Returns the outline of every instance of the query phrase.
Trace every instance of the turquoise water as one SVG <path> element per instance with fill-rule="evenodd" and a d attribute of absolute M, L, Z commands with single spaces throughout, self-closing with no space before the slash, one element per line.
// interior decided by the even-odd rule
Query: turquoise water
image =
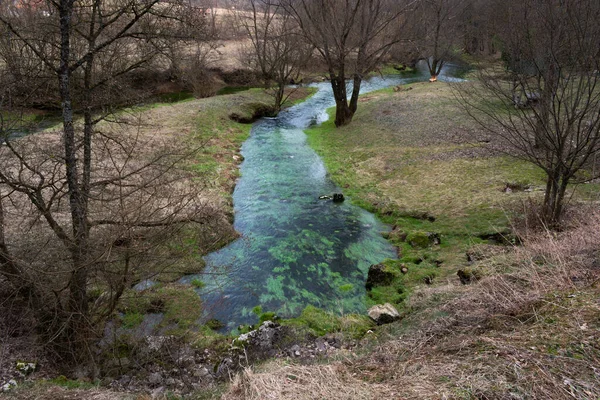
<path fill-rule="evenodd" d="M 319 91 L 308 100 L 280 113 L 277 118 L 263 119 L 254 124 L 249 138 L 241 148 L 245 160 L 241 166 L 241 177 L 233 194 L 235 217 L 235 229 L 243 236 L 231 244 L 205 258 L 207 266 L 203 275 L 183 278 L 188 282 L 197 277 L 206 284 L 198 291 L 203 300 L 205 319 L 217 318 L 231 329 L 243 323 L 254 323 L 257 319 L 251 309 L 259 304 L 263 311 L 271 311 L 282 317 L 296 316 L 309 304 L 338 313 L 364 312 L 366 307 L 364 283 L 369 266 L 396 256 L 395 249 L 381 236 L 381 232 L 389 229 L 372 215 L 348 201 L 338 204 L 325 200 L 319 200 L 319 196 L 344 192 L 329 179 L 323 162 L 308 145 L 303 129 L 328 119 L 326 110 L 334 105 L 330 84 L 326 82 L 314 85 Z M 426 73 L 419 73 L 407 78 L 396 77 L 372 78 L 361 87 L 363 93 L 395 85 L 427 79 Z"/>

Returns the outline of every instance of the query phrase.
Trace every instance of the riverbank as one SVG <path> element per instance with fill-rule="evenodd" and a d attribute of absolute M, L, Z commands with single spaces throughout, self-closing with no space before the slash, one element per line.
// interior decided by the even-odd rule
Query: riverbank
<path fill-rule="evenodd" d="M 354 202 L 375 213 L 394 228 L 388 238 L 399 250 L 399 261 L 387 263 L 398 272 L 403 266 L 409 271 L 400 275 L 392 285 L 375 288 L 370 294 L 374 303 L 391 302 L 401 307 L 414 287 L 455 278 L 456 271 L 465 266 L 467 250 L 474 245 L 489 243 L 489 239 L 511 241 L 510 218 L 522 202 L 541 195 L 544 185 L 544 173 L 535 166 L 488 150 L 494 139 L 466 115 L 454 97 L 449 84 L 441 82 L 434 84 L 424 82 L 401 86 L 396 92 L 391 88 L 363 96 L 353 124 L 336 130 L 331 120 L 307 131 L 309 142 L 323 158 L 332 178 Z M 432 233 L 431 241 L 439 241 L 439 245 L 430 246 L 426 233 Z M 425 243 L 415 243 L 424 238 Z"/>
<path fill-rule="evenodd" d="M 600 293 L 597 267 L 600 219 L 595 205 L 584 202 L 573 208 L 570 225 L 561 233 L 551 234 L 517 223 L 528 206 L 543 194 L 543 173 L 527 164 L 486 150 L 485 145 L 494 141 L 461 112 L 447 83 L 413 84 L 364 95 L 351 125 L 336 130 L 331 120 L 306 132 L 310 143 L 322 157 L 332 178 L 352 201 L 376 213 L 394 227 L 388 239 L 399 248 L 399 260 L 386 263 L 395 279 L 370 291 L 371 303 L 391 302 L 401 311 L 402 321 L 372 329 L 372 333 L 365 335 L 358 347 L 325 363 L 307 366 L 299 363 L 274 361 L 245 372 L 235 381 L 225 398 L 238 399 L 310 399 L 319 397 L 340 399 L 373 398 L 433 399 L 444 398 L 597 398 L 600 394 L 597 372 L 600 361 L 599 334 L 600 308 L 596 302 Z M 598 184 L 578 187 L 571 204 L 576 206 L 579 200 L 598 200 Z"/>
<path fill-rule="evenodd" d="M 3 335 L 0 362 L 0 380 L 2 384 L 14 378 L 23 389 L 14 392 L 15 398 L 60 398 L 62 388 L 95 388 L 99 385 L 111 385 L 112 379 L 129 376 L 130 386 L 116 385 L 122 390 L 150 390 L 144 382 L 150 373 L 162 371 L 169 366 L 175 366 L 175 360 L 164 354 L 153 353 L 150 358 L 139 353 L 148 346 L 146 339 L 159 338 L 174 337 L 179 351 L 198 347 L 211 349 L 198 363 L 199 369 L 205 365 L 211 368 L 222 359 L 219 346 L 227 349 L 229 339 L 213 332 L 214 326 L 198 326 L 197 322 L 202 312 L 202 304 L 195 291 L 202 282 L 192 282 L 186 285 L 176 282 L 184 275 L 197 273 L 204 268 L 202 256 L 223 246 L 237 237 L 233 224 L 232 193 L 239 175 L 238 165 L 243 161 L 239 149 L 248 136 L 252 125 L 238 123 L 231 118 L 231 114 L 253 116 L 256 108 L 268 106 L 273 99 L 261 89 L 250 89 L 245 92 L 202 99 L 192 99 L 176 102 L 150 104 L 121 112 L 120 119 L 129 120 L 130 124 L 102 122 L 98 130 L 116 132 L 134 137 L 142 144 L 154 139 L 171 144 L 176 148 L 196 149 L 192 158 L 186 159 L 186 166 L 193 174 L 193 184 L 197 186 L 201 198 L 196 199 L 208 213 L 207 222 L 192 233 L 182 229 L 180 237 L 173 237 L 168 244 L 173 251 L 186 253 L 185 258 L 176 262 L 148 263 L 143 275 L 152 276 L 157 285 L 144 290 L 126 289 L 118 306 L 114 320 L 110 322 L 96 351 L 104 353 L 96 367 L 105 380 L 92 383 L 88 380 L 55 379 L 59 369 L 47 361 L 41 349 L 35 343 L 35 333 L 23 327 L 15 313 L 16 307 L 6 306 L 2 313 L 6 318 L 0 326 L 7 329 L 18 329 L 19 335 L 11 336 Z M 15 362 L 22 359 L 38 362 L 37 370 L 25 380 L 15 367 Z M 315 90 L 301 87 L 292 94 L 288 107 L 312 95 Z M 49 129 L 30 139 L 42 142 L 56 142 L 61 134 Z M 94 285 L 89 294 L 92 301 L 100 297 L 102 287 Z M 81 393 L 66 391 L 63 396 L 86 396 Z M 206 387 L 216 386 L 210 373 L 211 380 L 204 382 Z M 98 396 L 117 396 L 98 390 Z M 176 385 L 168 388 L 182 391 Z M 142 151 L 135 156 L 144 156 Z M 146 367 L 159 369 L 150 371 Z"/>

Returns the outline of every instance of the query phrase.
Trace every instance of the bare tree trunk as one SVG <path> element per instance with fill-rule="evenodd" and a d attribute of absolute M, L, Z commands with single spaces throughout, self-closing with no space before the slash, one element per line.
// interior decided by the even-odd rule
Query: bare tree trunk
<path fill-rule="evenodd" d="M 348 102 L 347 89 L 345 79 L 340 75 L 331 78 L 331 83 L 336 105 L 336 112 L 335 123 L 336 127 L 340 127 L 349 124 L 352 120 L 357 109 L 359 93 L 362 80 L 359 75 L 355 75 L 353 80 L 354 84 L 350 102 Z"/>
<path fill-rule="evenodd" d="M 561 218 L 563 213 L 564 203 L 564 199 L 569 180 L 565 175 L 563 169 L 558 165 L 553 172 L 548 176 L 542 211 L 542 220 L 549 228 L 554 229 L 560 226 Z"/>
<path fill-rule="evenodd" d="M 545 137 L 550 135 L 549 129 L 550 117 L 550 111 L 553 106 L 554 98 L 557 88 L 559 78 L 556 72 L 556 67 L 550 59 L 548 69 L 542 77 L 544 81 L 543 87 L 540 85 L 537 86 L 542 88 L 540 96 L 538 119 L 538 123 L 535 132 L 535 148 L 542 148 L 545 144 Z M 532 93 L 532 95 L 537 95 L 536 93 Z"/>
<path fill-rule="evenodd" d="M 435 57 L 432 57 L 431 60 L 427 58 L 428 71 L 429 69 L 430 77 L 430 81 L 433 82 L 437 81 L 437 79 L 439 75 L 440 74 L 444 64 L 444 60 L 441 60 Z"/>
<path fill-rule="evenodd" d="M 280 112 L 282 104 L 284 100 L 285 94 L 285 84 L 282 82 L 278 82 L 277 85 L 274 102 L 274 114 L 276 115 Z"/>
<path fill-rule="evenodd" d="M 85 203 L 79 182 L 79 178 L 77 154 L 71 95 L 71 71 L 69 65 L 71 43 L 70 45 L 71 23 L 74 0 L 61 0 L 59 9 L 61 42 L 60 47 L 60 65 L 58 70 L 59 88 L 62 107 L 63 131 L 63 141 L 65 153 L 65 163 L 73 237 L 73 243 L 70 249 L 72 264 L 72 274 L 69 281 L 69 289 L 68 310 L 70 314 L 65 332 L 67 340 L 74 341 L 73 346 L 75 353 L 79 353 L 78 344 L 84 342 L 79 339 L 87 336 L 87 325 L 86 320 L 88 308 L 87 293 L 87 272 L 85 260 L 88 233 L 87 226 L 87 217 L 85 211 Z"/>
<path fill-rule="evenodd" d="M 344 83 L 343 79 L 336 78 L 331 81 L 336 105 L 335 127 L 338 127 L 346 125 L 350 123 L 352 118 L 353 114 L 348 104 L 345 82 Z"/>

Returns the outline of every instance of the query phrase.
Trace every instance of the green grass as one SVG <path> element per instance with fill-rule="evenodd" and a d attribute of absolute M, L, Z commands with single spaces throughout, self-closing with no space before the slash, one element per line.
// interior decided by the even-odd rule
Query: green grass
<path fill-rule="evenodd" d="M 14 111 L 0 110 L 0 120 L 3 124 L 2 128 L 10 131 L 14 131 L 26 133 L 34 132 L 39 130 L 48 129 L 59 126 L 62 121 L 61 118 L 60 113 L 29 109 L 23 109 L 25 110 Z"/>
<path fill-rule="evenodd" d="M 142 313 L 138 312 L 127 312 L 121 317 L 122 322 L 122 326 L 125 328 L 131 329 L 136 327 L 140 325 L 143 321 L 144 320 L 144 316 Z"/>
<path fill-rule="evenodd" d="M 62 387 L 66 389 L 90 389 L 99 387 L 100 383 L 99 382 L 93 383 L 79 380 L 69 379 L 62 375 L 58 377 L 44 381 L 44 383 L 58 386 Z"/>
<path fill-rule="evenodd" d="M 158 96 L 158 103 L 173 103 L 192 100 L 194 99 L 194 93 L 187 91 L 183 91 L 181 92 L 165 93 Z"/>
<path fill-rule="evenodd" d="M 298 317 L 281 321 L 282 324 L 296 329 L 301 332 L 305 331 L 310 334 L 316 336 L 321 336 L 328 333 L 339 332 L 352 339 L 360 338 L 370 329 L 375 325 L 367 316 L 351 314 L 342 316 L 335 315 L 331 313 L 313 306 L 309 305 L 302 312 Z"/>
<path fill-rule="evenodd" d="M 246 91 L 250 89 L 250 87 L 240 86 L 227 86 L 222 88 L 217 91 L 217 95 L 224 95 L 235 94 L 237 93 Z"/>
<path fill-rule="evenodd" d="M 118 310 L 124 313 L 122 320 L 124 326 L 128 328 L 133 328 L 137 326 L 142 322 L 144 314 L 160 312 L 164 314 L 164 318 L 159 327 L 162 328 L 169 328 L 171 333 L 181 333 L 189 329 L 198 328 L 197 321 L 200 319 L 202 311 L 202 304 L 200 298 L 195 291 L 193 287 L 187 285 L 173 284 L 159 285 L 141 292 L 137 291 L 129 291 L 124 295 Z"/>
<path fill-rule="evenodd" d="M 509 215 L 517 204 L 529 197 L 539 198 L 541 191 L 505 193 L 501 191 L 507 182 L 518 182 L 530 185 L 534 188 L 544 188 L 544 173 L 531 164 L 505 156 L 493 156 L 483 150 L 479 144 L 461 136 L 461 132 L 475 132 L 480 128 L 464 114 L 452 95 L 449 85 L 442 83 L 411 84 L 413 91 L 395 93 L 389 89 L 365 95 L 351 125 L 335 129 L 332 119 L 307 131 L 308 142 L 323 158 L 331 177 L 356 204 L 378 214 L 381 219 L 409 235 L 421 231 L 438 233 L 441 238 L 441 245 L 417 249 L 393 234 L 389 241 L 401 249 L 402 255 L 399 261 L 389 264 L 399 271 L 402 265 L 408 266 L 408 271 L 388 287 L 378 288 L 371 293 L 373 303 L 388 301 L 401 305 L 415 286 L 425 284 L 426 278 L 436 280 L 452 275 L 466 263 L 465 251 L 473 244 L 482 242 L 479 236 L 509 230 Z M 434 216 L 436 221 L 418 218 L 419 215 Z"/>
<path fill-rule="evenodd" d="M 417 71 L 413 68 L 400 64 L 386 64 L 382 66 L 376 71 L 374 71 L 369 74 L 371 76 L 377 76 L 381 75 L 385 76 L 392 75 L 398 75 L 409 76 Z"/>

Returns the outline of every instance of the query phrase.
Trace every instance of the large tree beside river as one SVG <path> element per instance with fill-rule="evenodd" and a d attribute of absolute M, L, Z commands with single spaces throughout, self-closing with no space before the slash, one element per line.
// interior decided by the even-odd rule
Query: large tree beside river
<path fill-rule="evenodd" d="M 399 33 L 404 23 L 404 18 L 410 4 L 403 1 L 384 0 L 282 0 L 286 9 L 296 20 L 306 40 L 313 45 L 327 66 L 328 77 L 331 83 L 336 104 L 335 125 L 339 127 L 350 123 L 357 109 L 361 83 L 365 76 L 377 66 L 388 53 L 391 47 L 401 39 Z M 352 79 L 351 94 L 348 99 L 347 79 Z"/>

